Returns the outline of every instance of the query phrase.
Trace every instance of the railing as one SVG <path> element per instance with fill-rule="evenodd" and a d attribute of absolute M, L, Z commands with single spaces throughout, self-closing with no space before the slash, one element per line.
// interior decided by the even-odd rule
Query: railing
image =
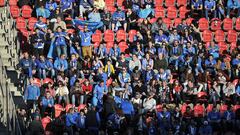
<path fill-rule="evenodd" d="M 7 127 L 7 131 L 9 135 L 22 135 L 18 120 L 16 109 L 13 99 L 12 94 L 8 86 L 6 70 L 4 66 L 3 65 L 2 58 L 0 54 L 0 106 L 1 112 L 0 112 L 2 116 L 1 119 L 1 123 L 2 121 L 3 125 Z"/>

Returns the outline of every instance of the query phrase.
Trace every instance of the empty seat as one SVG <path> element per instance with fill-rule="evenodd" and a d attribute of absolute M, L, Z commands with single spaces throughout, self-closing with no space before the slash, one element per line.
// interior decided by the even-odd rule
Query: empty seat
<path fill-rule="evenodd" d="M 175 18 L 174 21 L 174 26 L 177 27 L 180 23 L 181 25 L 182 19 L 180 18 Z"/>
<path fill-rule="evenodd" d="M 213 38 L 212 32 L 209 30 L 204 30 L 202 33 L 203 42 L 211 42 Z"/>
<path fill-rule="evenodd" d="M 18 0 L 9 0 L 9 5 L 12 6 L 17 6 L 17 4 Z"/>
<path fill-rule="evenodd" d="M 134 37 L 137 33 L 137 31 L 135 30 L 130 30 L 128 34 L 128 38 L 129 42 L 133 42 L 134 41 Z"/>
<path fill-rule="evenodd" d="M 165 0 L 165 5 L 166 7 L 170 7 L 173 6 L 171 7 L 175 6 L 175 0 Z"/>
<path fill-rule="evenodd" d="M 105 5 L 108 7 L 109 6 L 113 7 L 115 4 L 115 0 L 105 0 Z"/>
<path fill-rule="evenodd" d="M 204 112 L 205 110 L 203 106 L 203 105 L 198 104 L 194 106 L 194 116 L 197 117 L 203 117 L 204 116 Z"/>
<path fill-rule="evenodd" d="M 183 19 L 186 18 L 186 14 L 190 11 L 185 7 L 187 6 L 183 6 L 179 8 L 179 17 Z"/>
<path fill-rule="evenodd" d="M 128 49 L 128 46 L 126 42 L 120 42 L 118 45 L 121 51 L 121 52 L 125 52 L 126 49 Z"/>
<path fill-rule="evenodd" d="M 233 28 L 233 23 L 232 19 L 228 18 L 225 18 L 223 21 L 223 29 L 226 31 L 234 29 Z"/>
<path fill-rule="evenodd" d="M 167 17 L 171 19 L 173 19 L 177 18 L 177 9 L 174 7 L 168 7 L 167 10 Z"/>
<path fill-rule="evenodd" d="M 116 11 L 116 8 L 113 6 L 107 6 L 107 10 L 112 14 Z"/>
<path fill-rule="evenodd" d="M 30 18 L 32 14 L 32 8 L 30 6 L 26 5 L 25 4 L 22 8 L 22 17 L 25 18 Z"/>
<path fill-rule="evenodd" d="M 186 21 L 187 25 L 189 25 L 193 23 L 191 22 L 195 19 L 191 18 L 187 18 Z"/>
<path fill-rule="evenodd" d="M 117 0 L 117 6 L 122 6 L 124 0 Z M 106 1 L 107 1 L 108 0 L 106 0 Z"/>
<path fill-rule="evenodd" d="M 34 26 L 38 20 L 37 19 L 37 18 L 32 17 L 28 19 L 28 28 L 29 30 L 33 30 L 34 28 Z"/>
<path fill-rule="evenodd" d="M 236 20 L 235 30 L 236 29 L 238 31 L 240 31 L 240 19 L 239 16 Z"/>
<path fill-rule="evenodd" d="M 159 18 L 160 17 L 164 18 L 165 16 L 165 12 L 163 7 L 156 7 L 155 10 L 155 18 Z"/>
<path fill-rule="evenodd" d="M 168 29 L 172 23 L 171 19 L 167 18 L 163 18 L 163 22 L 167 25 Z"/>
<path fill-rule="evenodd" d="M 0 7 L 4 7 L 5 5 L 5 0 L 0 0 Z"/>
<path fill-rule="evenodd" d="M 229 106 L 224 104 L 222 105 L 221 105 L 219 109 L 221 114 L 222 114 L 229 109 L 227 109 L 228 107 Z"/>
<path fill-rule="evenodd" d="M 163 6 L 163 0 L 155 0 L 155 6 Z"/>
<path fill-rule="evenodd" d="M 207 19 L 205 18 L 201 18 L 198 23 L 199 23 L 199 27 L 200 31 L 208 30 L 209 28 L 209 23 Z"/>
<path fill-rule="evenodd" d="M 24 18 L 20 17 L 19 16 L 16 20 L 16 28 L 20 30 L 21 29 L 26 29 L 26 23 Z"/>
<path fill-rule="evenodd" d="M 116 41 L 118 42 L 122 41 L 126 41 L 126 32 L 123 30 L 118 30 L 116 34 Z"/>
<path fill-rule="evenodd" d="M 187 0 L 177 0 L 177 6 L 187 6 L 188 3 Z"/>
<path fill-rule="evenodd" d="M 106 30 L 104 33 L 104 41 L 107 42 L 114 42 L 114 32 L 111 30 Z"/>
<path fill-rule="evenodd" d="M 236 47 L 237 47 L 236 42 L 233 42 L 229 45 L 232 46 L 230 48 L 232 52 Z"/>
<path fill-rule="evenodd" d="M 215 41 L 218 42 L 224 42 L 225 40 L 225 36 L 224 31 L 220 30 L 216 30 L 218 31 L 215 31 Z"/>
<path fill-rule="evenodd" d="M 221 24 L 222 24 L 221 20 L 217 18 L 213 18 L 211 21 L 211 30 L 216 31 L 216 30 L 220 30 L 221 28 Z"/>
<path fill-rule="evenodd" d="M 238 38 L 237 32 L 234 30 L 229 30 L 227 34 L 227 41 L 230 42 L 236 42 L 237 40 L 237 36 Z"/>
<path fill-rule="evenodd" d="M 219 49 L 219 53 L 221 54 L 228 49 L 228 47 L 226 43 L 224 42 L 220 42 L 218 43 Z"/>
<path fill-rule="evenodd" d="M 101 30 L 99 33 L 99 29 L 97 33 L 97 31 L 93 34 L 92 35 L 92 42 L 96 43 L 96 42 L 100 43 L 102 40 L 102 35 Z"/>
<path fill-rule="evenodd" d="M 10 6 L 10 10 L 11 16 L 15 19 L 20 16 L 20 10 L 18 6 Z"/>
<path fill-rule="evenodd" d="M 149 22 L 152 24 L 156 22 L 157 18 L 151 18 Z"/>

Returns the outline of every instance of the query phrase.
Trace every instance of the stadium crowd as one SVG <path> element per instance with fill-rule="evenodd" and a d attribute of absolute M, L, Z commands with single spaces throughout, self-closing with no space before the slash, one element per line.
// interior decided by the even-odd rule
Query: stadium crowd
<path fill-rule="evenodd" d="M 239 35 L 236 41 L 236 47 L 226 40 L 226 47 L 223 51 L 218 42 L 213 39 L 209 42 L 203 42 L 203 33 L 199 28 L 199 18 L 206 18 L 208 22 L 230 18 L 234 21 L 240 17 L 240 0 L 196 0 L 186 1 L 185 6 L 189 10 L 179 23 L 174 22 L 177 18 L 172 18 L 171 24 L 166 24 L 163 17 L 157 17 L 156 8 L 161 7 L 167 12 L 168 8 L 167 1 L 173 1 L 173 7 L 180 9 L 183 5 L 179 5 L 177 0 L 164 0 L 163 5 L 159 5 L 159 0 L 124 0 L 119 3 L 112 0 L 22 0 L 18 2 L 19 8 L 27 4 L 33 9 L 32 16 L 38 19 L 30 36 L 26 38 L 19 36 L 21 43 L 21 54 L 18 68 L 22 71 L 20 81 L 27 108 L 18 108 L 20 126 L 23 134 L 38 135 L 43 134 L 94 135 L 103 134 L 107 135 L 119 134 L 134 135 L 138 134 L 147 135 L 210 135 L 215 134 L 219 135 L 227 133 L 239 135 L 240 127 L 240 42 Z M 113 6 L 109 9 L 109 1 L 113 1 Z"/>

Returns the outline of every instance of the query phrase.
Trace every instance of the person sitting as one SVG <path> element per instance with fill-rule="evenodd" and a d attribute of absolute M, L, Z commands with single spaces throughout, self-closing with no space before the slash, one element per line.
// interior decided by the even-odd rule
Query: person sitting
<path fill-rule="evenodd" d="M 54 100 L 52 96 L 51 95 L 50 91 L 47 91 L 45 96 L 42 97 L 42 100 L 40 104 L 41 106 L 41 116 L 44 117 L 46 110 L 49 111 L 50 111 L 51 116 L 54 117 L 55 117 L 55 115 L 54 110 L 55 112 L 54 107 Z"/>

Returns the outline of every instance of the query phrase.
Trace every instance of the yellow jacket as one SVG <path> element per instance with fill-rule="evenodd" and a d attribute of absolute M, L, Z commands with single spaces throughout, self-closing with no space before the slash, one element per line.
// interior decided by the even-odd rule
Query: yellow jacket
<path fill-rule="evenodd" d="M 110 66 L 111 74 L 115 74 L 115 70 L 112 64 Z M 104 71 L 107 73 L 108 71 L 108 65 L 105 65 Z"/>

